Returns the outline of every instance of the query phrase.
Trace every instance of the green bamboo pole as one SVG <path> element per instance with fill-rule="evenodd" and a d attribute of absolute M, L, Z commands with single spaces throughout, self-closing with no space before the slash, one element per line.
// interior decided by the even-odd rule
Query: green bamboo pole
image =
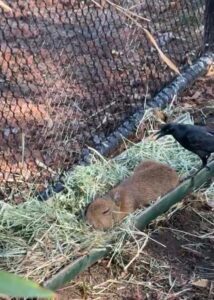
<path fill-rule="evenodd" d="M 87 255 L 85 255 L 81 257 L 64 268 L 51 278 L 44 283 L 43 286 L 52 290 L 55 291 L 66 283 L 70 281 L 76 276 L 83 271 L 96 262 L 100 259 L 106 256 L 110 251 L 110 249 L 104 248 L 100 248 L 98 249 L 94 249 Z"/>
<path fill-rule="evenodd" d="M 175 189 L 153 204 L 153 205 L 146 209 L 136 218 L 135 225 L 139 230 L 143 230 L 149 223 L 159 216 L 165 212 L 172 206 L 181 200 L 192 191 L 197 189 L 214 176 L 214 161 L 209 164 L 209 170 L 206 168 L 203 169 L 195 176 L 193 181 L 191 178 L 186 180 L 182 183 Z M 92 250 L 88 255 L 85 255 L 67 266 L 51 278 L 44 283 L 43 286 L 52 290 L 56 290 L 61 287 L 68 282 L 72 280 L 80 273 L 85 270 L 96 262 L 100 259 L 106 256 L 110 251 L 111 247 L 102 247 L 104 248 L 96 249 Z"/>

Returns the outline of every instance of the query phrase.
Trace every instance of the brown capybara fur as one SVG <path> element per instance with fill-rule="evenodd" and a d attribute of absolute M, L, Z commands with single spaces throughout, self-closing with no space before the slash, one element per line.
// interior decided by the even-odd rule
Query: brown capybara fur
<path fill-rule="evenodd" d="M 91 225 L 96 229 L 106 229 L 111 227 L 122 220 L 124 217 L 138 209 L 148 205 L 148 204 L 162 196 L 177 186 L 179 181 L 179 178 L 175 170 L 165 164 L 150 160 L 147 160 L 136 167 L 132 176 L 131 176 L 114 188 L 104 196 L 95 198 L 87 207 L 85 216 L 87 223 Z"/>

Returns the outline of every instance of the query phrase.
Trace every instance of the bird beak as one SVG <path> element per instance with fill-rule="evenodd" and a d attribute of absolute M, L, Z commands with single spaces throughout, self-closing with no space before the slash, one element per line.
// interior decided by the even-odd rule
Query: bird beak
<path fill-rule="evenodd" d="M 163 134 L 165 133 L 161 132 L 161 130 L 158 131 L 158 132 L 153 135 L 157 138 L 154 140 L 157 140 L 165 135 Z"/>

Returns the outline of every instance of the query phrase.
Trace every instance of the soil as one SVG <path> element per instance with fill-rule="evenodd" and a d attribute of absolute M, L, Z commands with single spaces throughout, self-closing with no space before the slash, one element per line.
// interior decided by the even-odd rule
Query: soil
<path fill-rule="evenodd" d="M 211 128 L 214 128 L 214 65 L 212 65 L 209 70 L 206 76 L 201 77 L 195 82 L 193 86 L 188 89 L 183 95 L 178 98 L 178 105 L 182 107 L 185 110 L 190 112 L 194 120 L 195 124 L 201 125 L 205 125 Z"/>

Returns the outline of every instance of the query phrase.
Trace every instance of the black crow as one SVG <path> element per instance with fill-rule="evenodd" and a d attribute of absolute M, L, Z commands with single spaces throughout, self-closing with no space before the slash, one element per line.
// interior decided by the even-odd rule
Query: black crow
<path fill-rule="evenodd" d="M 214 130 L 208 128 L 204 126 L 193 125 L 183 124 L 169 123 L 162 126 L 160 130 L 156 134 L 158 139 L 163 136 L 168 135 L 172 135 L 183 147 L 192 152 L 198 155 L 202 161 L 202 166 L 198 171 L 207 165 L 207 161 L 210 156 L 214 151 Z"/>

